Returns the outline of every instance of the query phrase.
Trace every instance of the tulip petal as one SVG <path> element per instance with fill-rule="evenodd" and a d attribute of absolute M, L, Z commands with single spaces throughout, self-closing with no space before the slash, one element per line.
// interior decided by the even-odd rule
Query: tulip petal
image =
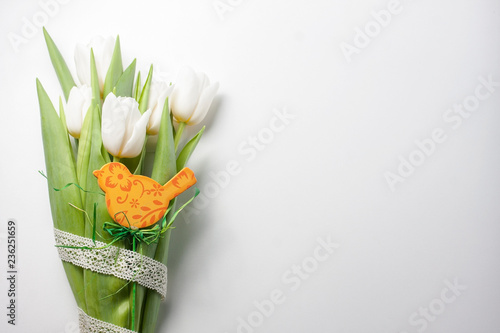
<path fill-rule="evenodd" d="M 79 138 L 82 126 L 83 120 L 90 106 L 92 97 L 92 92 L 90 86 L 84 85 L 80 87 L 73 87 L 70 92 L 66 108 L 66 124 L 69 132 L 74 138 Z"/>
<path fill-rule="evenodd" d="M 112 59 L 115 43 L 115 39 L 112 37 L 103 38 L 102 36 L 97 36 L 92 39 L 89 44 L 85 45 L 81 44 L 77 44 L 75 48 L 75 62 L 77 71 L 77 75 L 81 84 L 91 85 L 90 66 L 90 48 L 94 51 L 96 65 L 100 90 L 103 91 L 104 81 L 106 75 Z"/>
<path fill-rule="evenodd" d="M 210 82 L 206 74 L 202 72 L 197 73 L 197 75 L 200 85 L 200 86 L 202 90 L 206 88 L 210 85 Z"/>
<path fill-rule="evenodd" d="M 85 84 L 90 86 L 91 82 L 90 75 L 90 49 L 82 44 L 76 44 L 74 55 L 77 75 L 81 85 Z"/>
<path fill-rule="evenodd" d="M 98 74 L 100 90 L 103 91 L 104 83 L 105 78 L 112 59 L 115 46 L 115 40 L 113 37 L 109 37 L 105 38 L 101 36 L 97 36 L 92 39 L 89 45 L 94 51 L 96 58 L 96 66 Z"/>
<path fill-rule="evenodd" d="M 140 120 L 141 116 L 139 109 L 139 104 L 134 99 L 125 97 L 118 97 L 117 99 L 120 106 L 123 110 L 122 112 L 126 115 L 125 126 L 125 132 L 122 145 L 123 148 L 125 141 L 133 134 L 135 124 Z"/>
<path fill-rule="evenodd" d="M 98 69 L 100 78 L 104 81 L 111 63 L 114 54 L 115 48 L 115 44 L 118 45 L 117 48 L 118 55 L 117 55 L 120 59 L 120 65 L 121 63 L 121 53 L 119 41 L 119 38 L 116 39 L 110 36 L 102 41 L 100 52 L 101 56 L 98 62 Z"/>
<path fill-rule="evenodd" d="M 198 102 L 198 104 L 192 116 L 189 120 L 187 124 L 189 125 L 193 125 L 197 124 L 202 121 L 205 117 L 216 94 L 219 87 L 219 83 L 217 82 L 205 88 L 202 93 Z"/>
<path fill-rule="evenodd" d="M 170 108 L 171 106 L 171 111 L 178 122 L 184 122 L 188 121 L 196 107 L 202 88 L 200 80 L 194 70 L 188 67 L 185 67 L 179 72 L 178 79 L 172 94 Z"/>
<path fill-rule="evenodd" d="M 162 87 L 163 91 L 158 96 L 156 104 L 151 106 L 152 113 L 148 124 L 147 133 L 150 135 L 155 135 L 159 132 L 162 115 L 167 98 L 171 95 L 174 86 L 168 86 L 165 82 L 165 86 Z"/>
<path fill-rule="evenodd" d="M 120 154 L 122 158 L 132 158 L 138 156 L 141 152 L 144 146 L 144 142 L 146 135 L 146 127 L 149 120 L 151 114 L 151 110 L 147 110 L 144 114 L 141 115 L 140 119 L 136 122 L 132 133 L 128 140 L 125 144 Z"/>
<path fill-rule="evenodd" d="M 151 83 L 149 94 L 148 102 L 148 106 L 147 109 L 152 109 L 156 106 L 160 99 L 161 95 L 165 93 L 165 91 L 169 90 L 170 92 L 173 88 L 173 86 L 170 86 L 167 82 L 153 79 Z"/>
<path fill-rule="evenodd" d="M 120 105 L 118 100 L 114 94 L 110 93 L 106 98 L 103 105 L 102 114 L 102 139 L 104 147 L 114 156 L 119 156 L 123 138 L 126 132 L 126 120 L 127 116 L 126 111 Z"/>

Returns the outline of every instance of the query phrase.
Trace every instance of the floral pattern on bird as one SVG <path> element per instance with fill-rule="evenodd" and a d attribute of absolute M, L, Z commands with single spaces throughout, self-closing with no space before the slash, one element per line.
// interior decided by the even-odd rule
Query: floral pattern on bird
<path fill-rule="evenodd" d="M 153 184 L 153 188 L 154 187 L 151 191 L 152 192 L 154 196 L 161 196 L 162 194 L 161 192 L 165 191 L 164 190 L 159 184 L 157 185 L 158 184 Z"/>
<path fill-rule="evenodd" d="M 118 185 L 122 191 L 129 192 L 132 187 L 132 183 L 130 179 L 130 173 L 128 169 L 123 165 L 119 163 L 113 164 L 112 163 L 109 168 L 109 172 L 107 174 L 105 183 L 107 188 L 114 188 Z"/>
<path fill-rule="evenodd" d="M 94 171 L 94 174 L 97 178 L 100 188 L 105 192 L 107 208 L 109 213 L 113 220 L 125 227 L 133 227 L 142 228 L 147 227 L 155 223 L 161 219 L 167 210 L 170 201 L 196 183 L 196 179 L 193 172 L 188 167 L 182 170 L 168 182 L 163 186 L 152 179 L 148 177 L 140 175 L 134 175 L 129 171 L 125 165 L 117 162 L 112 162 L 105 165 L 99 170 Z"/>

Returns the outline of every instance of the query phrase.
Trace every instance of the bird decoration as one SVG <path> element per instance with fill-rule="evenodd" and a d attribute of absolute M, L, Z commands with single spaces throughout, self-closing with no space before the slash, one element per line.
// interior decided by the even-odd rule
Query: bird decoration
<path fill-rule="evenodd" d="M 164 185 L 162 185 L 150 178 L 145 176 L 132 174 L 125 165 L 118 162 L 112 162 L 106 164 L 99 170 L 92 172 L 98 181 L 99 186 L 105 193 L 105 199 L 107 208 L 110 215 L 114 221 L 125 227 L 132 228 L 144 228 L 152 225 L 161 219 L 167 210 L 170 201 L 196 183 L 194 172 L 187 167 L 183 169 Z"/>

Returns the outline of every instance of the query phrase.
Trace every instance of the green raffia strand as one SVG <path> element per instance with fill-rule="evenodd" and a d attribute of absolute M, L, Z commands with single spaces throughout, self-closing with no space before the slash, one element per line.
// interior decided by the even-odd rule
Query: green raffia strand
<path fill-rule="evenodd" d="M 93 219 L 90 219 L 87 212 L 83 209 L 76 206 L 70 203 L 69 204 L 69 205 L 78 210 L 84 213 L 90 223 L 92 224 L 94 233 L 93 234 L 92 241 L 93 239 L 94 246 L 96 245 L 95 236 L 97 232 L 96 229 L 96 223 L 95 225 L 96 215 L 97 203 L 94 203 Z M 99 234 L 99 235 L 101 238 L 103 237 Z"/>
<path fill-rule="evenodd" d="M 172 211 L 172 207 L 169 207 L 161 220 L 157 223 L 147 228 L 135 228 L 123 226 L 115 222 L 104 222 L 103 229 L 109 233 L 115 242 L 122 239 L 133 239 L 139 244 L 144 243 L 148 245 L 158 241 L 163 234 L 169 229 L 170 229 L 178 214 L 198 196 L 200 192 L 199 188 L 195 188 L 195 194 L 184 204 L 178 209 L 174 213 L 171 217 L 167 219 L 167 215 Z M 122 212 L 118 212 L 115 216 L 119 214 L 125 214 Z M 126 215 L 125 217 L 128 221 Z"/>
<path fill-rule="evenodd" d="M 121 96 L 132 97 L 134 85 L 134 80 L 136 65 L 136 58 L 127 68 L 123 73 L 118 80 L 115 87 L 116 91 L 114 92 L 116 96 Z"/>
<path fill-rule="evenodd" d="M 93 229 L 92 238 L 94 245 L 96 244 L 96 239 L 97 221 L 97 202 L 95 202 L 93 208 L 93 221 L 92 225 Z"/>
<path fill-rule="evenodd" d="M 112 92 L 121 76 L 123 72 L 123 67 L 121 53 L 120 40 L 119 36 L 117 36 L 113 53 L 109 67 L 106 76 L 104 83 L 103 92 L 103 99 L 111 92 Z"/>
<path fill-rule="evenodd" d="M 100 192 L 96 192 L 88 191 L 82 188 L 82 187 L 75 183 L 69 183 L 62 187 L 63 188 L 58 188 L 52 187 L 53 190 L 57 192 L 62 191 L 71 186 L 75 186 L 76 187 L 85 193 L 88 193 L 100 195 L 104 197 L 105 195 L 104 193 Z M 94 203 L 93 212 L 93 220 L 89 219 L 93 227 L 93 230 L 92 239 L 95 245 L 96 223 L 96 219 L 97 203 Z M 71 203 L 69 203 L 72 207 L 81 211 L 88 217 L 88 215 L 86 211 L 82 209 Z M 50 186 L 50 182 L 47 176 L 41 171 L 39 171 L 40 174 L 45 178 L 46 178 L 49 183 L 49 187 Z"/>
<path fill-rule="evenodd" d="M 105 222 L 103 228 L 106 231 L 110 234 L 114 241 L 118 240 L 127 239 L 131 239 L 139 242 L 143 242 L 149 245 L 153 242 L 157 241 L 163 229 L 157 224 L 149 228 L 137 229 L 131 229 L 133 228 L 123 226 L 115 222 Z"/>
<path fill-rule="evenodd" d="M 49 98 L 38 79 L 37 80 L 37 90 L 40 108 L 42 134 L 44 151 L 47 174 L 54 186 L 59 186 L 68 182 L 77 183 L 78 181 L 71 148 L 65 127 L 54 108 Z M 84 235 L 85 218 L 83 213 L 75 210 L 67 203 L 72 202 L 77 205 L 81 205 L 81 193 L 76 187 L 67 189 L 64 193 L 51 190 L 49 186 L 49 195 L 51 206 L 52 217 L 55 228 L 80 236 Z M 62 263 L 76 301 L 79 307 L 85 311 L 87 309 L 85 300 L 84 287 L 83 269 L 66 262 Z"/>
<path fill-rule="evenodd" d="M 51 188 L 55 191 L 61 191 L 71 186 L 75 186 L 82 191 L 86 193 L 92 193 L 100 195 L 105 196 L 105 194 L 101 192 L 94 192 L 88 191 L 84 189 L 79 185 L 76 183 L 67 183 L 67 184 L 62 187 L 63 188 L 57 188 L 53 187 Z M 48 178 L 43 172 L 39 170 L 38 172 L 45 178 L 48 180 Z M 49 184 L 50 186 L 50 181 Z"/>
<path fill-rule="evenodd" d="M 125 227 L 115 222 L 104 222 L 103 227 L 104 231 L 106 231 L 112 236 L 112 241 L 104 246 L 98 247 L 96 245 L 96 235 L 98 235 L 96 228 L 96 221 L 97 203 L 94 203 L 93 219 L 91 223 L 93 227 L 92 230 L 92 240 L 94 244 L 94 247 L 84 246 L 57 245 L 54 247 L 88 250 L 102 250 L 110 247 L 116 242 L 127 239 L 127 240 L 135 242 L 144 242 L 147 244 L 157 241 L 166 230 L 166 229 L 170 228 L 173 221 L 167 224 L 162 222 L 162 228 L 157 224 L 150 228 L 140 229 L 132 229 L 128 227 Z M 87 212 L 73 205 L 71 206 L 82 211 L 88 216 Z M 135 253 L 135 244 L 133 250 Z M 103 237 L 99 234 L 101 238 Z"/>
<path fill-rule="evenodd" d="M 173 208 L 169 207 L 161 220 L 157 223 L 147 228 L 131 228 L 130 226 L 126 227 L 113 221 L 114 222 L 103 222 L 103 230 L 109 233 L 111 237 L 111 242 L 102 247 L 76 247 L 72 246 L 56 245 L 56 247 L 93 250 L 94 249 L 104 249 L 109 247 L 116 242 L 126 239 L 132 240 L 139 243 L 144 243 L 148 245 L 158 241 L 163 234 L 169 229 L 170 229 L 178 214 L 198 196 L 200 192 L 199 188 L 195 188 L 195 194 L 173 214 L 167 222 L 167 216 Z M 98 203 L 97 202 L 93 204 L 93 219 L 91 220 L 92 228 L 92 238 L 94 245 L 96 244 L 97 226 L 97 207 Z M 73 185 L 77 187 L 81 190 L 90 193 L 95 193 L 99 195 L 103 195 L 103 193 L 91 192 L 84 190 L 76 184 L 71 183 L 60 189 L 53 188 L 54 191 L 61 191 Z M 84 212 L 87 217 L 89 215 L 86 211 L 71 204 L 72 207 Z M 123 212 L 119 212 L 114 215 L 124 214 L 127 221 L 129 220 Z M 42 175 L 47 178 L 43 173 L 39 171 Z"/>
<path fill-rule="evenodd" d="M 45 28 L 43 30 L 44 36 L 49 53 L 51 61 L 55 70 L 66 100 L 67 101 L 69 96 L 70 90 L 76 85 L 69 69 L 60 52 Z"/>

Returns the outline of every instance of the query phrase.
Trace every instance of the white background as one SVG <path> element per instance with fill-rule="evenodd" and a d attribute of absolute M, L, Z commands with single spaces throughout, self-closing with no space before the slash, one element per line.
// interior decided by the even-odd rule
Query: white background
<path fill-rule="evenodd" d="M 143 73 L 152 62 L 157 72 L 173 80 L 181 65 L 189 65 L 220 82 L 219 94 L 205 122 L 208 128 L 189 165 L 197 174 L 201 191 L 212 196 L 206 208 L 195 204 L 197 214 L 180 216 L 171 244 L 168 300 L 162 307 L 158 332 L 238 333 L 238 317 L 256 324 L 251 330 L 240 328 L 239 333 L 311 332 L 388 333 L 413 332 L 498 333 L 500 325 L 500 208 L 500 113 L 500 85 L 457 127 L 445 118 L 449 108 L 473 99 L 481 77 L 500 83 L 500 2 L 496 0 L 401 0 L 395 16 L 348 60 L 341 49 L 342 42 L 354 45 L 357 28 L 378 28 L 371 13 L 387 9 L 389 1 L 364 0 L 360 1 L 321 0 L 230 1 L 232 10 L 219 15 L 211 0 L 137 1 L 70 0 L 53 9 L 45 24 L 72 70 L 74 44 L 88 42 L 93 35 L 120 35 L 126 65 L 135 57 Z M 39 78 L 55 103 L 61 92 L 45 46 L 41 29 L 23 37 L 24 22 L 45 16 L 39 1 L 2 0 L 0 14 L 0 117 L 0 175 L 1 267 L 0 296 L 0 332 L 69 332 L 77 317 L 76 307 L 55 249 L 46 182 L 36 171 L 45 169 L 34 78 Z M 12 217 L 19 223 L 18 326 L 6 325 L 5 224 Z M 385 176 L 389 172 L 397 175 L 402 158 L 407 160 L 412 156 L 421 164 L 391 190 Z M 284 299 L 267 318 L 257 314 L 254 302 L 267 300 L 274 289 L 284 292 Z M 231 159 L 238 161 L 242 171 L 222 187 L 213 185 L 212 173 L 221 173 Z M 435 129 L 441 129 L 445 137 L 424 160 L 415 141 L 428 141 Z M 340 246 L 323 262 L 311 259 L 320 239 L 330 239 Z M 276 110 L 296 116 L 269 140 L 268 128 Z M 249 137 L 260 135 L 268 141 L 253 157 L 238 150 L 239 145 L 249 148 Z M 304 263 L 310 272 L 294 292 L 290 281 L 292 267 Z M 26 39 L 16 50 L 8 39 L 13 33 Z M 467 289 L 455 293 L 445 288 L 455 280 Z M 418 313 L 430 307 L 431 320 Z"/>

